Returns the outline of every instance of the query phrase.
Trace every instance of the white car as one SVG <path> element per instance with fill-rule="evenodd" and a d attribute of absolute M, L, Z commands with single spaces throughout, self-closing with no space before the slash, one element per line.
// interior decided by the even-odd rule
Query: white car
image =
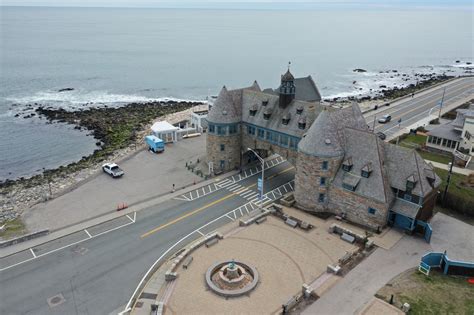
<path fill-rule="evenodd" d="M 104 172 L 110 175 L 115 178 L 123 176 L 124 174 L 123 170 L 116 164 L 114 163 L 107 163 L 101 166 Z"/>
<path fill-rule="evenodd" d="M 391 115 L 386 114 L 386 116 L 385 114 L 382 118 L 378 119 L 378 122 L 381 123 L 387 123 L 392 120 L 390 119 L 392 118 Z"/>

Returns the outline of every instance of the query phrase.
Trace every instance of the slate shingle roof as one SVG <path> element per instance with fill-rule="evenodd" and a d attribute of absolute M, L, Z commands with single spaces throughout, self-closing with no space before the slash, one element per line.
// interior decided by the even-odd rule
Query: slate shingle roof
<path fill-rule="evenodd" d="M 431 192 L 433 188 L 426 176 L 434 167 L 430 164 L 426 163 L 420 155 L 416 151 L 391 144 L 385 143 L 386 158 L 385 165 L 391 187 L 405 191 L 407 179 L 412 175 L 415 177 L 416 183 L 412 193 L 418 196 L 424 197 Z M 433 186 L 436 187 L 440 185 L 441 180 L 436 174 Z"/>
<path fill-rule="evenodd" d="M 309 155 L 325 157 L 332 157 L 344 155 L 344 128 L 348 127 L 363 130 L 367 130 L 367 125 L 357 104 L 354 103 L 352 106 L 339 110 L 322 112 L 317 118 L 299 144 L 298 149 L 302 152 Z"/>
<path fill-rule="evenodd" d="M 243 91 L 242 98 L 242 121 L 293 136 L 300 137 L 307 131 L 317 115 L 323 110 L 324 106 L 317 103 L 312 103 L 294 100 L 285 108 L 281 108 L 279 105 L 279 99 L 278 95 L 269 94 L 258 91 L 248 89 Z M 298 128 L 298 120 L 305 117 L 306 121 L 306 128 L 302 130 Z M 301 115 L 295 113 L 298 106 L 303 106 L 303 111 Z M 282 117 L 289 117 L 290 119 L 287 125 L 282 124 Z M 265 112 L 271 114 L 270 118 L 267 121 L 263 116 Z M 250 116 L 250 109 L 254 109 L 258 109 L 254 116 Z M 269 102 L 264 107 L 261 103 L 265 101 Z"/>
<path fill-rule="evenodd" d="M 349 174 L 360 179 L 357 187 L 354 193 L 385 203 L 390 201 L 390 188 L 387 181 L 384 180 L 387 175 L 383 165 L 383 141 L 378 138 L 376 134 L 364 130 L 360 130 L 352 128 L 345 128 L 344 133 L 345 142 L 343 146 L 344 147 L 345 157 L 351 157 L 353 165 L 350 172 L 346 172 L 341 167 L 338 171 L 334 179 L 333 184 L 341 188 L 344 181 Z M 361 174 L 363 168 L 367 168 L 370 164 L 371 172 L 368 178 L 362 177 Z"/>
<path fill-rule="evenodd" d="M 242 117 L 242 97 L 243 91 L 247 90 L 252 91 L 260 91 L 260 87 L 255 80 L 254 83 L 249 87 L 244 88 L 240 89 L 229 90 L 224 86 L 221 90 L 208 115 L 206 119 L 209 122 L 225 124 L 226 123 L 237 123 L 241 121 Z"/>

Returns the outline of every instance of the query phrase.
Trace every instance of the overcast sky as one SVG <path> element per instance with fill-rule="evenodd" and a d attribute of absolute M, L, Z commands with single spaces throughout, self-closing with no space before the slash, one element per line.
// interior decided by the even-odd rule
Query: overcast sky
<path fill-rule="evenodd" d="M 269 8 L 273 7 L 277 8 L 338 7 L 345 8 L 374 6 L 379 7 L 397 8 L 404 7 L 458 7 L 473 8 L 473 0 L 333 0 L 297 0 L 296 2 L 287 0 L 183 0 L 185 1 L 177 0 L 173 1 L 167 0 L 71 0 L 0 0 L 0 4 L 4 6 L 67 6 L 90 7 L 154 7 L 187 8 L 224 8 L 228 7 L 243 8 Z"/>

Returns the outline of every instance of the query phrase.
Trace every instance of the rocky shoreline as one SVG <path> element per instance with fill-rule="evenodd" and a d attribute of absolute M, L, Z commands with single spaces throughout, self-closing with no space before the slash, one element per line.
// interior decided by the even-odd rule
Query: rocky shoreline
<path fill-rule="evenodd" d="M 51 123 L 59 122 L 73 124 L 76 129 L 86 130 L 92 133 L 100 149 L 95 150 L 92 154 L 76 162 L 51 170 L 47 170 L 41 174 L 30 177 L 0 182 L 0 222 L 14 220 L 26 209 L 34 205 L 65 193 L 99 173 L 102 163 L 107 160 L 119 161 L 129 157 L 143 148 L 143 137 L 148 133 L 152 122 L 157 119 L 167 120 L 177 115 L 183 114 L 190 115 L 190 109 L 195 106 L 204 104 L 200 102 L 187 102 L 167 101 L 165 102 L 131 103 L 122 107 L 115 108 L 103 107 L 84 110 L 70 111 L 45 107 L 40 105 L 35 111 L 38 116 L 44 117 Z"/>
<path fill-rule="evenodd" d="M 370 88 L 370 92 L 375 94 L 374 95 L 339 97 L 328 99 L 325 100 L 332 103 L 348 102 L 357 101 L 361 102 L 370 101 L 391 100 L 408 95 L 442 82 L 455 78 L 455 76 L 451 76 L 444 74 L 438 74 L 434 73 L 428 74 L 416 74 L 410 79 L 407 74 L 400 73 L 396 70 L 391 70 L 387 71 L 394 77 L 402 77 L 404 81 L 408 81 L 414 78 L 418 79 L 416 83 L 412 83 L 406 86 L 400 86 L 388 87 L 385 85 L 380 85 L 377 93 Z M 355 72 L 364 72 L 364 69 L 354 69 Z M 355 80 L 353 84 L 358 83 Z"/>

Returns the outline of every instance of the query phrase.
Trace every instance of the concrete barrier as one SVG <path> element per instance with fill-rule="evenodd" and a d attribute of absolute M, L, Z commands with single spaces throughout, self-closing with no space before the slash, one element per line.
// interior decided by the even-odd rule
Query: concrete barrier
<path fill-rule="evenodd" d="M 13 239 L 2 242 L 0 242 L 0 248 L 4 248 L 10 246 L 27 241 L 33 239 L 43 236 L 47 235 L 49 234 L 49 230 L 43 230 L 29 234 Z"/>

